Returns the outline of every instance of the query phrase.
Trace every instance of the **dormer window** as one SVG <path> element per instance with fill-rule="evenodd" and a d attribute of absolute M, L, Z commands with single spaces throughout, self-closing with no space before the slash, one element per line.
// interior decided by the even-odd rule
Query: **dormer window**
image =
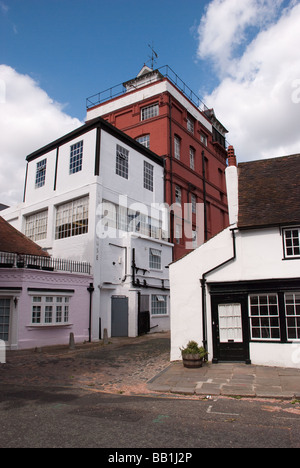
<path fill-rule="evenodd" d="M 283 231 L 284 241 L 284 250 L 285 258 L 300 258 L 300 227 L 296 227 L 294 228 L 286 229 Z"/>

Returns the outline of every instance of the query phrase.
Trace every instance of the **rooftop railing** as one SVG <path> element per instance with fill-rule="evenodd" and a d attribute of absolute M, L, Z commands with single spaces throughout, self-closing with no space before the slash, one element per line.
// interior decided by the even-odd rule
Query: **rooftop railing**
<path fill-rule="evenodd" d="M 82 262 L 71 260 L 60 259 L 56 259 L 51 257 L 42 256 L 26 255 L 11 253 L 4 252 L 0 252 L 0 268 L 24 268 L 37 270 L 54 271 L 60 271 L 65 272 L 85 274 L 90 275 L 91 273 L 91 265 L 86 262 Z"/>
<path fill-rule="evenodd" d="M 158 73 L 162 78 L 166 78 L 175 85 L 175 87 L 181 91 L 200 111 L 204 111 L 208 110 L 207 106 L 204 103 L 189 87 L 170 67 L 166 65 L 153 71 Z M 125 85 L 127 83 L 122 83 L 112 87 L 104 91 L 102 91 L 91 96 L 86 99 L 86 104 L 87 110 L 95 106 L 103 103 L 119 96 L 128 92 L 128 90 Z M 148 82 L 153 82 L 153 74 L 149 71 L 149 79 L 147 83 L 147 74 L 144 79 L 143 81 L 143 85 L 147 85 Z"/>

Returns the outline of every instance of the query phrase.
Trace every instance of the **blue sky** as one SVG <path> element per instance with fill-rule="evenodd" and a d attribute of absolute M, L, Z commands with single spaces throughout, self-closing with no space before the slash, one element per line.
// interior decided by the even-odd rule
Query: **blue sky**
<path fill-rule="evenodd" d="M 0 0 L 0 203 L 14 204 L 22 200 L 26 156 L 31 152 L 76 128 L 83 123 L 86 115 L 86 97 L 133 78 L 140 70 L 151 54 L 148 44 L 152 44 L 158 54 L 157 67 L 169 65 L 190 88 L 203 99 L 207 106 L 214 108 L 217 116 L 229 131 L 228 140 L 235 148 L 239 161 L 281 156 L 300 152 L 299 122 L 300 118 L 300 0 L 153 0 L 149 2 L 142 0 Z"/>
<path fill-rule="evenodd" d="M 11 66 L 20 73 L 30 75 L 56 101 L 67 104 L 65 111 L 82 120 L 85 115 L 85 98 L 93 94 L 134 77 L 149 58 L 150 50 L 147 44 L 153 44 L 159 56 L 157 66 L 169 65 L 180 76 L 197 92 L 202 74 L 211 79 L 205 65 L 196 61 L 197 42 L 196 33 L 206 2 L 197 0 L 154 0 L 150 3 L 142 0 L 113 0 L 109 1 L 97 0 L 3 0 L 1 4 L 7 6 L 7 11 L 0 16 L 1 42 L 1 62 Z"/>

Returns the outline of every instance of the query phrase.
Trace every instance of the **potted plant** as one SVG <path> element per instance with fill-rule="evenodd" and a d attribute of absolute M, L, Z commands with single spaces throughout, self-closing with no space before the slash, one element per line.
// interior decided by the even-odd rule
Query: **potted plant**
<path fill-rule="evenodd" d="M 199 368 L 203 366 L 203 362 L 207 360 L 208 353 L 204 347 L 199 347 L 197 342 L 193 341 L 190 341 L 185 348 L 181 348 L 183 363 L 184 367 L 189 368 Z"/>

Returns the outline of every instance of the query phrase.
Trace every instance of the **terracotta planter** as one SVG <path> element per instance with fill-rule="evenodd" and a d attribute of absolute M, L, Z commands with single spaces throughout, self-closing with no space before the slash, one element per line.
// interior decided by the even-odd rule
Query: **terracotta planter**
<path fill-rule="evenodd" d="M 203 365 L 203 358 L 201 355 L 197 354 L 182 354 L 183 363 L 184 367 L 189 368 L 201 368 Z"/>

